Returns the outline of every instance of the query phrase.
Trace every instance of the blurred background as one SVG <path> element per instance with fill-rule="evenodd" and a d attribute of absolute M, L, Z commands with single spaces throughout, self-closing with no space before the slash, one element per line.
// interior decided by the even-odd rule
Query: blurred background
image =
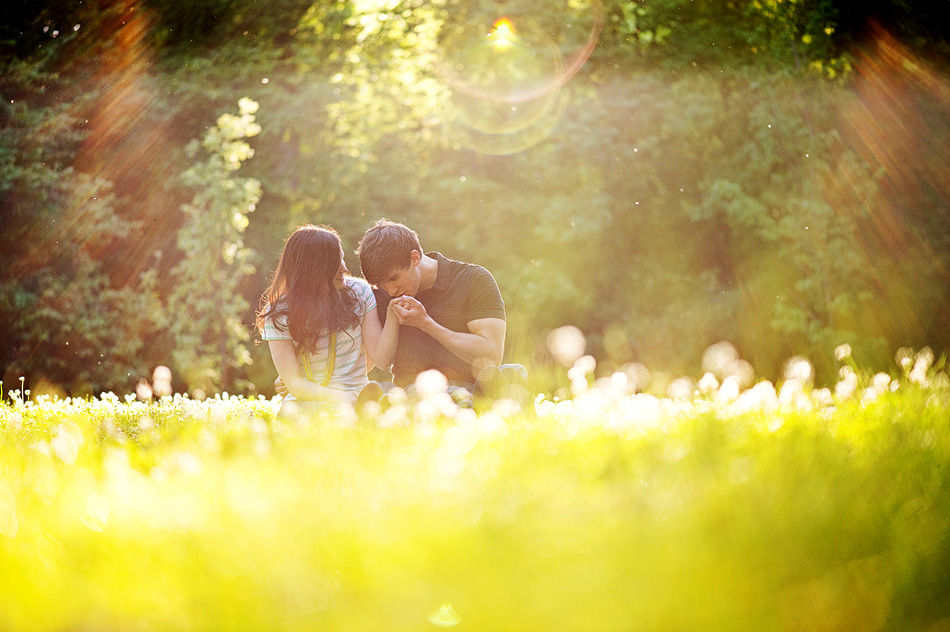
<path fill-rule="evenodd" d="M 501 287 L 509 313 L 508 360 L 523 362 L 542 375 L 554 364 L 544 344 L 550 330 L 568 324 L 581 329 L 602 373 L 636 362 L 671 375 L 699 375 L 705 348 L 729 340 L 762 377 L 774 378 L 791 355 L 808 357 L 820 382 L 834 380 L 836 346 L 848 343 L 859 366 L 888 370 L 897 348 L 931 346 L 939 357 L 950 347 L 950 87 L 947 2 L 808 0 L 497 1 L 105 0 L 7 3 L 0 28 L 0 369 L 7 392 L 24 378 L 31 391 L 76 395 L 131 391 L 159 365 L 171 368 L 175 391 L 271 394 L 275 374 L 265 345 L 255 343 L 254 312 L 288 233 L 303 222 L 330 224 L 343 234 L 351 271 L 359 273 L 354 248 L 366 227 L 383 215 L 416 228 L 426 249 L 488 267 Z"/>

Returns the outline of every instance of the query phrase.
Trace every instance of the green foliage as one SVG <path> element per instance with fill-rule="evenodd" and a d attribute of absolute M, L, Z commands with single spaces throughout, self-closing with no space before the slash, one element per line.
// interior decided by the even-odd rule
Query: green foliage
<path fill-rule="evenodd" d="M 111 394 L 89 400 L 34 400 L 0 404 L 0 587 L 5 597 L 0 628 L 50 630 L 103 627 L 358 630 L 417 630 L 440 624 L 495 630 L 931 630 L 945 624 L 950 547 L 948 385 L 945 372 L 929 365 L 899 380 L 861 377 L 858 392 L 837 397 L 803 388 L 753 389 L 732 400 L 721 389 L 679 400 L 590 389 L 558 404 L 540 397 L 534 414 L 451 412 L 433 417 L 433 407 L 404 408 L 376 417 L 274 418 L 275 401 L 223 396 L 200 402 L 184 397 L 124 402 Z"/>
<path fill-rule="evenodd" d="M 191 388 L 216 389 L 229 382 L 228 369 L 246 365 L 251 360 L 245 345 L 249 337 L 241 321 L 249 305 L 238 291 L 241 281 L 255 270 L 250 260 L 254 254 L 244 246 L 243 234 L 249 222 L 248 214 L 253 211 L 261 196 L 260 181 L 233 175 L 243 162 L 254 155 L 254 151 L 244 139 L 257 135 L 261 130 L 254 117 L 258 103 L 246 98 L 240 101 L 240 115 L 224 114 L 218 118 L 217 125 L 208 129 L 200 143 L 193 141 L 188 151 L 193 157 L 202 149 L 206 157 L 183 174 L 183 184 L 197 190 L 191 202 L 181 207 L 187 220 L 178 233 L 178 246 L 183 256 L 172 272 L 175 284 L 168 301 L 169 333 L 175 341 L 174 366 Z"/>
<path fill-rule="evenodd" d="M 23 90 L 17 93 L 19 98 L 0 102 L 0 120 L 5 121 L 0 141 L 0 204 L 5 210 L 0 240 L 6 261 L 0 274 L 0 324 L 4 329 L 5 342 L 1 356 L 6 380 L 29 375 L 32 384 L 43 380 L 74 394 L 90 394 L 103 388 L 130 388 L 148 369 L 141 354 L 149 334 L 162 322 L 153 277 L 148 274 L 129 287 L 112 287 L 108 272 L 95 257 L 117 242 L 131 238 L 138 226 L 120 219 L 116 213 L 117 201 L 107 180 L 74 170 L 70 163 L 84 135 L 81 125 L 65 106 L 33 106 L 29 100 L 39 96 Z"/>
<path fill-rule="evenodd" d="M 424 4 L 394 0 L 389 2 L 355 2 L 343 21 L 340 36 L 343 46 L 340 56 L 340 71 L 332 76 L 331 83 L 337 86 L 341 97 L 328 106 L 327 112 L 334 128 L 334 139 L 349 157 L 366 161 L 373 160 L 375 143 L 388 134 L 418 135 L 423 144 L 433 140 L 433 122 L 448 93 L 435 74 L 438 62 L 438 37 L 446 14 L 443 1 Z M 305 21 L 318 35 L 316 16 L 312 11 Z M 365 172 L 365 162 L 360 165 Z"/>
<path fill-rule="evenodd" d="M 26 278 L 0 284 L 0 309 L 10 320 L 6 335 L 17 344 L 10 351 L 9 366 L 4 377 L 29 376 L 32 384 L 43 384 L 55 391 L 62 389 L 78 395 L 90 395 L 105 388 L 128 390 L 151 369 L 143 361 L 142 354 L 146 346 L 146 336 L 160 326 L 161 308 L 155 292 L 154 275 L 148 274 L 134 287 L 112 289 L 98 265 L 81 252 L 70 261 L 70 274 L 57 273 L 47 267 L 40 268 Z"/>
<path fill-rule="evenodd" d="M 738 271 L 733 281 L 747 283 L 763 294 L 775 294 L 772 327 L 791 347 L 814 358 L 828 358 L 827 350 L 844 341 L 856 341 L 860 329 L 865 345 L 874 351 L 883 342 L 875 338 L 861 316 L 874 309 L 872 262 L 860 243 L 867 230 L 869 211 L 878 200 L 880 175 L 841 143 L 832 121 L 827 119 L 835 93 L 816 83 L 805 102 L 794 87 L 780 83 L 731 92 L 732 138 L 724 138 L 723 155 L 740 158 L 713 169 L 717 176 L 701 180 L 702 200 L 694 212 L 696 219 L 715 219 L 730 230 L 733 248 L 732 265 Z"/>
<path fill-rule="evenodd" d="M 273 0 L 266 5 L 250 0 L 145 0 L 138 9 L 145 11 L 152 25 L 149 35 L 154 46 L 166 54 L 179 58 L 197 58 L 212 52 L 226 42 L 247 48 L 268 49 L 281 49 L 291 42 L 290 34 L 311 5 L 311 0 Z"/>
<path fill-rule="evenodd" d="M 653 17 L 657 11 L 652 3 L 629 1 L 630 0 L 606 3 L 605 27 L 600 42 L 601 46 L 610 51 L 617 49 L 632 48 L 633 50 L 646 51 L 654 47 L 664 45 L 673 31 L 671 23 Z M 658 5 L 658 10 L 662 12 L 662 5 Z"/>
<path fill-rule="evenodd" d="M 189 0 L 187 8 L 168 0 L 98 5 L 55 1 L 39 7 L 17 6 L 0 27 L 0 207 L 2 230 L 5 337 L 0 352 L 4 372 L 60 375 L 69 370 L 65 354 L 22 342 L 40 334 L 13 305 L 41 305 L 44 289 L 81 288 L 74 270 L 90 271 L 89 291 L 128 292 L 109 302 L 121 323 L 139 293 L 202 312 L 192 338 L 229 361 L 201 365 L 198 381 L 233 389 L 268 384 L 266 349 L 257 347 L 258 366 L 250 367 L 234 321 L 211 326 L 218 306 L 246 327 L 287 231 L 304 221 L 329 223 L 342 231 L 348 251 L 376 217 L 390 216 L 418 228 L 426 246 L 491 268 L 503 289 L 518 349 L 542 348 L 546 329 L 571 321 L 594 333 L 590 350 L 604 361 L 608 338 L 623 339 L 626 357 L 673 371 L 689 371 L 713 340 L 731 339 L 772 375 L 789 355 L 803 353 L 815 360 L 823 379 L 833 378 L 830 349 L 849 340 L 857 355 L 883 362 L 880 342 L 946 346 L 948 204 L 944 180 L 946 85 L 934 68 L 946 59 L 947 12 L 940 2 L 629 0 L 537 2 L 366 1 L 254 3 Z M 512 142 L 514 156 L 487 155 L 515 135 L 500 133 L 472 141 L 458 134 L 458 117 L 469 114 L 497 124 L 515 102 L 466 95 L 466 80 L 486 79 L 494 69 L 485 50 L 458 48 L 463 26 L 485 35 L 501 14 L 546 33 L 566 64 L 584 35 L 600 31 L 592 58 L 555 93 L 552 121 L 532 143 Z M 241 172 L 264 192 L 245 231 L 238 231 L 225 211 L 222 232 L 197 227 L 179 208 L 193 193 L 179 178 L 196 158 L 184 149 L 218 113 L 243 95 L 261 104 L 255 157 Z M 179 311 L 177 330 L 161 333 L 164 309 L 129 334 L 140 343 L 136 369 L 122 360 L 95 379 L 95 390 L 121 387 L 152 364 L 199 363 Z M 210 168 L 191 174 L 197 189 L 214 192 L 190 205 L 204 210 L 231 196 L 240 210 L 254 191 L 218 189 Z M 248 250 L 262 253 L 258 273 L 248 274 Z M 141 285 L 140 271 L 156 265 L 155 286 Z M 517 67 L 508 75 L 512 89 L 532 74 Z M 97 319 L 65 312 L 49 323 Z M 223 279 L 201 269 L 204 256 L 210 269 L 233 268 Z M 226 243 L 236 244 L 232 264 L 219 256 Z M 190 290 L 175 287 L 187 267 Z M 936 59 L 913 56 L 923 50 L 944 54 Z M 228 290 L 234 303 L 218 300 Z"/>
<path fill-rule="evenodd" d="M 775 61 L 783 61 L 800 72 L 805 68 L 825 75 L 828 79 L 845 78 L 852 70 L 851 55 L 837 53 L 833 37 L 837 25 L 839 10 L 836 2 L 829 0 L 814 0 L 810 2 L 786 2 L 779 0 L 754 1 L 745 9 L 751 20 L 751 27 L 747 36 L 751 50 L 755 53 L 765 53 Z"/>

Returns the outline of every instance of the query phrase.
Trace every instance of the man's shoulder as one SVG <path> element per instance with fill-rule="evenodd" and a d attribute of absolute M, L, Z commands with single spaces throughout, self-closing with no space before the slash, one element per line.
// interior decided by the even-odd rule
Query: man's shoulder
<path fill-rule="evenodd" d="M 427 255 L 436 259 L 439 263 L 439 276 L 445 276 L 446 279 L 455 279 L 481 276 L 483 275 L 492 276 L 490 270 L 479 264 L 452 259 L 443 255 L 438 252 L 431 252 Z"/>
<path fill-rule="evenodd" d="M 449 259 L 438 253 L 432 253 L 440 262 L 440 270 L 437 282 L 438 295 L 444 300 L 458 301 L 466 306 L 465 316 L 467 320 L 486 318 L 494 318 L 505 319 L 504 304 L 499 287 L 492 274 L 484 267 L 478 264 L 470 263 Z"/>

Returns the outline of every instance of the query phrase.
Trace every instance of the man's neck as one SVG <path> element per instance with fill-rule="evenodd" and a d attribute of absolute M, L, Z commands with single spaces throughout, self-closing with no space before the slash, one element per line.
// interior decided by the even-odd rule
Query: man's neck
<path fill-rule="evenodd" d="M 419 292 L 430 289 L 436 282 L 438 271 L 438 260 L 424 254 L 419 264 L 420 272 L 420 281 Z"/>

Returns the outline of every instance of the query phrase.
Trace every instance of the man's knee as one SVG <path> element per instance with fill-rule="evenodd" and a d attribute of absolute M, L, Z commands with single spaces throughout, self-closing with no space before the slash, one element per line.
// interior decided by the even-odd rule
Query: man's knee
<path fill-rule="evenodd" d="M 522 364 L 502 364 L 499 368 L 506 381 L 512 382 L 523 382 L 526 384 L 528 376 L 528 371 Z"/>

